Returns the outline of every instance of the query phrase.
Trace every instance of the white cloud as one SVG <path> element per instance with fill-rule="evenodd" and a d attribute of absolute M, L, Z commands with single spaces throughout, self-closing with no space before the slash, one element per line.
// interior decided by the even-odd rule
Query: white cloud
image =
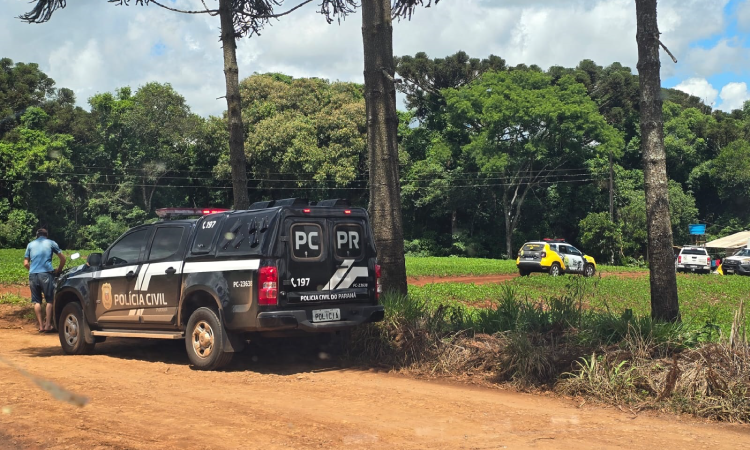
<path fill-rule="evenodd" d="M 746 82 L 732 82 L 724 86 L 721 90 L 719 97 L 723 100 L 719 108 L 720 109 L 729 112 L 736 109 L 742 109 L 744 102 L 750 99 L 750 95 Z"/>
<path fill-rule="evenodd" d="M 685 65 L 691 70 L 694 75 L 701 77 L 707 77 L 715 73 L 728 72 L 733 72 L 737 73 L 746 70 L 748 58 L 750 58 L 750 48 L 744 47 L 739 39 L 735 38 L 723 38 L 718 41 L 716 45 L 710 48 L 691 48 L 685 58 Z"/>
<path fill-rule="evenodd" d="M 743 31 L 750 31 L 750 1 L 746 0 L 737 6 L 736 16 L 739 28 Z"/>
<path fill-rule="evenodd" d="M 149 81 L 168 82 L 185 97 L 193 110 L 200 114 L 221 114 L 225 108 L 224 81 L 218 17 L 178 14 L 163 10 L 154 5 L 119 7 L 103 2 L 70 1 L 65 9 L 57 11 L 48 24 L 28 25 L 15 18 L 31 7 L 26 1 L 0 0 L 0 57 L 8 57 L 18 62 L 35 62 L 62 87 L 69 87 L 76 92 L 79 104 L 84 105 L 91 94 L 129 86 L 135 89 Z M 603 66 L 617 61 L 635 70 L 637 51 L 635 40 L 635 6 L 632 0 L 445 0 L 429 8 L 418 9 L 412 19 L 394 23 L 394 51 L 397 56 L 423 51 L 432 57 L 443 57 L 462 49 L 474 57 L 485 57 L 491 53 L 505 58 L 509 64 L 536 64 L 545 69 L 552 65 L 574 66 L 584 59 L 591 59 Z M 280 71 L 295 76 L 316 76 L 330 79 L 363 82 L 363 57 L 360 13 L 356 12 L 340 23 L 327 24 L 312 4 L 271 24 L 261 35 L 239 41 L 238 54 L 241 78 L 256 72 Z M 681 59 L 677 66 L 663 58 L 662 77 L 707 78 L 722 68 L 735 69 L 750 59 L 749 51 L 731 41 L 722 42 L 710 50 L 689 47 L 695 40 L 709 38 L 725 28 L 723 9 L 728 0 L 659 0 L 659 18 L 663 42 Z M 189 9 L 202 7 L 198 0 L 177 0 L 173 6 Z M 151 48 L 158 42 L 166 46 L 162 55 L 151 55 Z"/>
<path fill-rule="evenodd" d="M 713 105 L 719 92 L 704 78 L 690 78 L 680 83 L 676 86 L 674 88 L 699 98 L 707 105 Z"/>

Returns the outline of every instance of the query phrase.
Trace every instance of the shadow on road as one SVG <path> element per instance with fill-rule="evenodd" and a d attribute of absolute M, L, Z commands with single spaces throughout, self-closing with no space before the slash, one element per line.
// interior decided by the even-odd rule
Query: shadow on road
<path fill-rule="evenodd" d="M 331 351 L 333 346 L 312 336 L 279 339 L 266 339 L 249 342 L 243 351 L 236 353 L 231 363 L 221 370 L 228 372 L 252 372 L 262 374 L 289 375 L 305 372 L 317 372 L 353 368 L 341 356 L 339 351 Z M 113 358 L 189 366 L 189 362 L 184 340 L 110 338 L 106 341 L 95 346 L 94 354 Z M 31 357 L 43 357 L 64 356 L 63 352 L 59 344 L 55 346 L 41 346 L 21 348 L 18 352 Z M 73 359 L 77 356 L 66 356 Z M 107 364 L 104 359 L 101 364 Z"/>

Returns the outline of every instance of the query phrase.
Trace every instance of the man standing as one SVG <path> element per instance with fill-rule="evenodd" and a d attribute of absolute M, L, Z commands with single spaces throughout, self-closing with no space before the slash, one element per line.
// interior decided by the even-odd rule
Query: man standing
<path fill-rule="evenodd" d="M 24 265 L 29 272 L 29 283 L 32 297 L 31 301 L 33 305 L 38 322 L 40 332 L 53 332 L 52 320 L 53 314 L 54 276 L 59 275 L 65 264 L 66 259 L 56 242 L 47 238 L 48 234 L 47 229 L 41 228 L 37 232 L 37 239 L 28 244 L 24 258 Z M 46 323 L 43 323 L 41 305 L 43 293 L 46 304 Z M 58 270 L 53 271 L 52 260 L 53 253 L 57 255 L 59 262 Z"/>

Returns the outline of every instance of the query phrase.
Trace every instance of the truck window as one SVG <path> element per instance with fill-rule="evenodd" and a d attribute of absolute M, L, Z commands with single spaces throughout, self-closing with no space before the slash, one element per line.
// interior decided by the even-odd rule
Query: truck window
<path fill-rule="evenodd" d="M 358 259 L 363 255 L 364 235 L 362 226 L 358 224 L 340 224 L 335 226 L 334 231 L 334 241 L 335 255 L 337 259 Z"/>
<path fill-rule="evenodd" d="M 107 266 L 132 263 L 138 263 L 141 250 L 148 233 L 150 229 L 142 229 L 127 235 L 119 241 L 109 250 L 105 264 Z"/>
<path fill-rule="evenodd" d="M 303 260 L 308 261 L 322 259 L 324 247 L 322 229 L 320 225 L 311 223 L 305 223 L 301 224 L 296 224 L 292 225 L 290 234 L 291 238 L 292 257 L 296 260 Z"/>
<path fill-rule="evenodd" d="M 199 254 L 211 252 L 214 238 L 222 226 L 224 219 L 224 215 L 217 215 L 215 216 L 206 216 L 198 223 L 196 235 L 192 248 L 192 253 Z"/>
<path fill-rule="evenodd" d="M 148 260 L 151 261 L 167 258 L 174 255 L 179 249 L 184 231 L 185 227 L 159 227 L 157 229 L 152 243 Z"/>

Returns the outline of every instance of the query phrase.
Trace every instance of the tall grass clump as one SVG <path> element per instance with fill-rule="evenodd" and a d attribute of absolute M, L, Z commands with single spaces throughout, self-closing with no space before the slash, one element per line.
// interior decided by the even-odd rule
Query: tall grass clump
<path fill-rule="evenodd" d="M 409 296 L 385 292 L 380 299 L 386 311 L 384 321 L 355 330 L 349 353 L 352 358 L 422 375 L 456 377 L 476 376 L 488 382 L 508 382 L 520 387 L 545 387 L 565 395 L 576 395 L 608 403 L 627 404 L 636 409 L 665 409 L 719 420 L 750 422 L 750 352 L 747 341 L 747 320 L 742 301 L 730 324 L 692 320 L 676 323 L 659 323 L 634 309 L 609 306 L 606 300 L 598 299 L 601 280 L 578 277 L 560 277 L 565 289 L 555 295 L 530 297 L 522 286 L 509 283 L 494 287 L 450 284 L 412 289 Z"/>
<path fill-rule="evenodd" d="M 735 313 L 731 334 L 724 335 L 710 324 L 698 329 L 678 324 L 657 324 L 641 319 L 628 326 L 627 332 L 617 346 L 603 347 L 600 352 L 579 358 L 573 371 L 564 374 L 557 383 L 556 390 L 567 395 L 579 395 L 611 403 L 629 403 L 638 408 L 668 409 L 680 413 L 688 413 L 717 420 L 750 423 L 750 347 L 747 340 L 743 300 Z"/>

